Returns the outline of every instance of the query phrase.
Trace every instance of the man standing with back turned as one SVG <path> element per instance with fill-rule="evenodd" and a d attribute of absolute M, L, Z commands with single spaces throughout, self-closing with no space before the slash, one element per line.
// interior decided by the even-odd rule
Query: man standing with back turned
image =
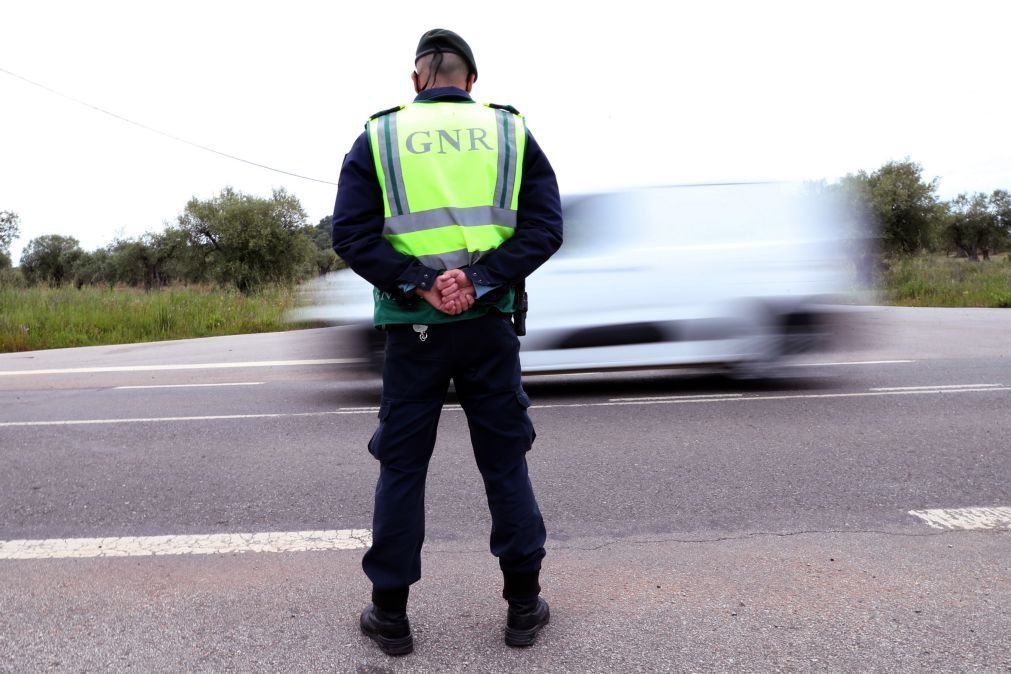
<path fill-rule="evenodd" d="M 526 410 L 530 403 L 521 385 L 517 334 L 510 318 L 521 302 L 515 287 L 552 255 L 562 242 L 562 220 L 557 183 L 551 166 L 513 107 L 477 104 L 468 96 L 478 76 L 474 55 L 465 41 L 453 31 L 434 29 L 421 36 L 412 77 L 417 95 L 413 103 L 374 114 L 344 160 L 333 219 L 334 250 L 359 274 L 374 286 L 375 325 L 387 332 L 379 426 L 367 446 L 380 464 L 373 520 L 373 545 L 363 558 L 363 569 L 372 583 L 372 602 L 361 614 L 361 629 L 388 655 L 404 655 L 414 650 L 406 609 L 410 586 L 421 577 L 420 555 L 424 537 L 424 489 L 441 410 L 451 379 L 467 418 L 476 461 L 485 485 L 492 521 L 490 545 L 503 573 L 503 597 L 508 601 L 505 640 L 509 646 L 529 646 L 550 617 L 538 583 L 546 533 L 528 475 L 525 455 L 536 436 Z"/>

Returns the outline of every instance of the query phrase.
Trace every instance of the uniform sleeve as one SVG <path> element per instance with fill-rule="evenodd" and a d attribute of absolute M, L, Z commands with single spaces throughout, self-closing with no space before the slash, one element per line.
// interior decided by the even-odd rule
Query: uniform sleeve
<path fill-rule="evenodd" d="M 417 259 L 398 252 L 382 235 L 384 220 L 383 199 L 367 136 L 364 132 L 358 138 L 344 159 L 338 183 L 338 189 L 332 222 L 333 249 L 354 271 L 380 290 L 397 294 L 401 285 L 412 285 L 428 290 L 439 273 L 420 263 Z"/>
<path fill-rule="evenodd" d="M 528 276 L 556 252 L 562 242 L 563 224 L 558 186 L 555 174 L 547 158 L 531 134 L 528 131 L 520 191 L 518 199 L 517 223 L 514 235 L 484 257 L 479 262 L 464 269 L 474 284 L 484 286 L 513 286 Z"/>

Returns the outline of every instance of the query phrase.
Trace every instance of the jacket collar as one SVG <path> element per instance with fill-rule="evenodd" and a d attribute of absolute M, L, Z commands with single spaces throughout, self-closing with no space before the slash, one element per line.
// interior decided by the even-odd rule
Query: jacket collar
<path fill-rule="evenodd" d="M 439 87 L 427 89 L 417 94 L 414 102 L 439 100 L 440 101 L 471 101 L 473 100 L 467 92 L 459 88 L 450 86 L 448 87 Z"/>

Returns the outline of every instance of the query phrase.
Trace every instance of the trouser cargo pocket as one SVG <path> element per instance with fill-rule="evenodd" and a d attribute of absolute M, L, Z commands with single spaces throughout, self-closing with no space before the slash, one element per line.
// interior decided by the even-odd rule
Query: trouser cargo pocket
<path fill-rule="evenodd" d="M 370 453 L 375 458 L 380 459 L 378 452 L 380 446 L 383 438 L 383 431 L 390 413 L 390 404 L 387 402 L 383 402 L 380 407 L 378 414 L 379 423 L 377 428 L 370 439 L 367 446 Z"/>

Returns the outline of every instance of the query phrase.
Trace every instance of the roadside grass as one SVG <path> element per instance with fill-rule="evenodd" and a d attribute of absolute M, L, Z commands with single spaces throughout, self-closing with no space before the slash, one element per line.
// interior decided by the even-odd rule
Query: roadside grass
<path fill-rule="evenodd" d="M 284 322 L 284 313 L 295 304 L 295 288 L 272 287 L 248 296 L 231 289 L 192 286 L 167 288 L 151 292 L 129 288 L 85 287 L 79 290 L 72 287 L 53 288 L 43 287 L 16 288 L 0 287 L 0 352 L 130 343 L 286 330 L 293 326 Z"/>
<path fill-rule="evenodd" d="M 982 262 L 939 256 L 923 256 L 890 260 L 882 278 L 883 296 L 887 304 L 902 306 L 973 307 L 1011 308 L 1011 255 L 1004 254 Z"/>
<path fill-rule="evenodd" d="M 287 330 L 295 327 L 284 321 L 285 313 L 296 304 L 296 288 L 271 286 L 248 296 L 232 289 L 213 287 L 172 287 L 150 292 L 131 288 L 86 287 L 77 288 L 20 287 L 13 283 L 0 283 L 0 352 L 131 343 Z M 921 256 L 889 260 L 882 274 L 881 296 L 887 304 L 901 306 L 968 307 L 992 307 L 1011 308 L 1011 254 L 1003 254 L 981 263 L 941 256 Z"/>

